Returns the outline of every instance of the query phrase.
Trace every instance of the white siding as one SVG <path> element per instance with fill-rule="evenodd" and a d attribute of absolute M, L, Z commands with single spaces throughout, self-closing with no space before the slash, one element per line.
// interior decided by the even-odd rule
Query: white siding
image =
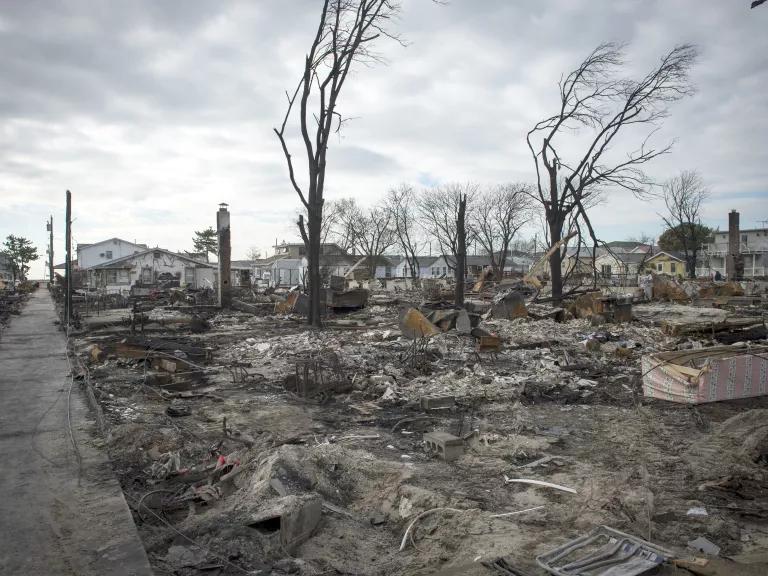
<path fill-rule="evenodd" d="M 82 270 L 136 253 L 145 251 L 148 248 L 133 243 L 118 239 L 113 239 L 82 247 L 78 246 L 77 253 L 78 267 Z"/>

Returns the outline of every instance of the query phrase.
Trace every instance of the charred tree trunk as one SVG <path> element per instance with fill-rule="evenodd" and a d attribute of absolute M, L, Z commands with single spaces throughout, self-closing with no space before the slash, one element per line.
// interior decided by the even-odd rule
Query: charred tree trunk
<path fill-rule="evenodd" d="M 308 216 L 309 226 L 308 236 L 309 238 L 309 244 L 307 248 L 308 259 L 309 309 L 307 321 L 310 326 L 319 328 L 322 326 L 321 317 L 321 282 L 320 265 L 322 214 L 322 203 L 314 203 Z"/>
<path fill-rule="evenodd" d="M 562 299 L 563 289 L 562 266 L 562 252 L 559 247 L 549 258 L 550 270 L 551 292 L 553 301 L 556 305 L 560 303 Z M 550 237 L 551 245 L 554 246 L 561 240 L 562 234 L 561 225 L 557 222 L 550 222 Z"/>
<path fill-rule="evenodd" d="M 466 206 L 467 198 L 465 194 L 460 200 L 457 221 L 457 246 L 455 276 L 455 306 L 461 309 L 464 305 L 464 290 L 466 263 L 466 228 L 465 224 Z"/>

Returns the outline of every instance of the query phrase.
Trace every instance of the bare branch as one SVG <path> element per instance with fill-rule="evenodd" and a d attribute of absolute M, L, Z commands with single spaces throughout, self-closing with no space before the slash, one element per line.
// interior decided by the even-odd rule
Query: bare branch
<path fill-rule="evenodd" d="M 627 190 L 637 197 L 646 197 L 653 183 L 643 170 L 645 164 L 671 150 L 672 143 L 656 148 L 648 144 L 658 125 L 669 114 L 669 104 L 693 93 L 688 74 L 696 59 L 696 49 L 690 45 L 677 46 L 661 58 L 660 63 L 639 80 L 617 77 L 624 63 L 624 46 L 612 43 L 600 45 L 575 69 L 559 81 L 560 108 L 558 112 L 536 123 L 526 136 L 528 147 L 535 165 L 537 178 L 535 199 L 544 207 L 550 245 L 555 245 L 564 234 L 566 227 L 585 225 L 595 248 L 599 242 L 586 211 L 603 193 L 611 189 Z M 638 148 L 619 161 L 609 156 L 612 147 L 626 126 L 648 125 L 648 134 Z M 574 162 L 566 162 L 559 152 L 568 148 L 560 144 L 563 133 L 589 129 L 592 133 L 587 145 Z M 557 300 L 562 293 L 561 254 L 550 259 L 553 296 Z"/>

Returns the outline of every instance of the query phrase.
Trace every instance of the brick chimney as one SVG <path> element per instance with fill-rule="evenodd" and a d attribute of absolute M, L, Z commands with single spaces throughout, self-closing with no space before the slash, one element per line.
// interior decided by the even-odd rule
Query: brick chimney
<path fill-rule="evenodd" d="M 740 259 L 740 249 L 739 214 L 736 210 L 732 210 L 729 214 L 728 233 L 729 231 L 728 253 L 726 259 L 726 275 L 729 280 L 738 280 L 740 276 L 738 272 Z"/>
<path fill-rule="evenodd" d="M 230 215 L 227 203 L 220 203 L 217 215 L 218 249 L 218 300 L 219 306 L 227 308 L 230 307 L 232 298 L 231 293 L 231 249 L 230 226 Z"/>

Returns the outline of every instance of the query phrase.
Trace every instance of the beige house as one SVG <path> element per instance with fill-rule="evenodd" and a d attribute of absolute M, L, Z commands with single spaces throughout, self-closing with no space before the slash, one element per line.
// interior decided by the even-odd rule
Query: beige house
<path fill-rule="evenodd" d="M 650 257 L 645 261 L 643 269 L 647 272 L 651 272 L 684 278 L 686 275 L 686 267 L 684 258 L 680 255 L 661 251 Z"/>

